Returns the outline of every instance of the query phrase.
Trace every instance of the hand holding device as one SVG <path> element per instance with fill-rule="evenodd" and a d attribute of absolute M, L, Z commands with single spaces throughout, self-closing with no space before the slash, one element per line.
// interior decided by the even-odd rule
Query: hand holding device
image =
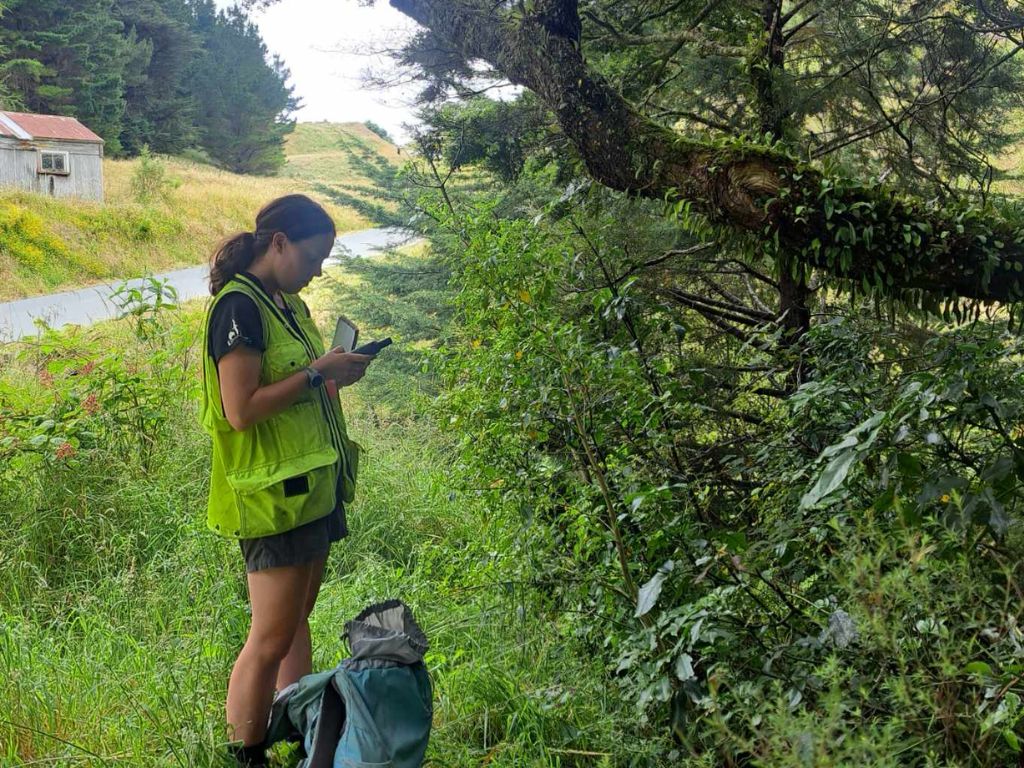
<path fill-rule="evenodd" d="M 354 383 L 363 377 L 369 363 L 373 360 L 373 356 L 350 352 L 343 352 L 335 350 L 331 350 L 313 362 L 313 367 L 321 372 L 325 378 L 335 381 L 340 386 L 346 386 Z"/>

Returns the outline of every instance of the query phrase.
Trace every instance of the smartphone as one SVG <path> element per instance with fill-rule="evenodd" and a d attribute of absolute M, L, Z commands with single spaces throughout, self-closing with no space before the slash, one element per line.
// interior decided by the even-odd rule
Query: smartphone
<path fill-rule="evenodd" d="M 353 350 L 354 353 L 369 355 L 375 355 L 383 349 L 392 344 L 392 339 L 388 337 L 384 339 L 368 343 Z"/>
<path fill-rule="evenodd" d="M 344 352 L 350 352 L 354 349 L 359 333 L 358 329 L 353 323 L 343 316 L 340 316 L 337 322 L 334 334 L 331 348 L 334 349 L 341 347 Z"/>

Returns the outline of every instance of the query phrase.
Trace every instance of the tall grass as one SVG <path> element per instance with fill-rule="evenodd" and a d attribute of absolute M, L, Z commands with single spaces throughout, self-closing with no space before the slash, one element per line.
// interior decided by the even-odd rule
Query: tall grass
<path fill-rule="evenodd" d="M 84 331 L 51 334 L 0 349 L 0 665 L 0 766 L 224 766 L 223 705 L 227 676 L 248 627 L 243 568 L 236 546 L 204 529 L 209 446 L 195 419 L 201 307 L 165 311 L 143 336 L 125 322 L 111 322 Z M 445 439 L 422 413 L 422 378 L 403 365 L 403 388 L 390 387 L 387 374 L 343 391 L 350 431 L 366 448 L 357 500 L 350 510 L 350 537 L 334 547 L 312 625 L 316 668 L 332 667 L 345 653 L 340 635 L 344 622 L 371 601 L 397 596 L 409 602 L 432 643 L 427 662 L 435 683 L 435 725 L 427 763 L 438 766 L 495 766 L 643 764 L 642 748 L 627 756 L 621 714 L 595 663 L 522 574 L 512 553 L 522 529 L 517 513 L 488 506 L 457 477 Z M 152 412 L 144 434 L 132 433 L 114 412 L 125 392 L 135 393 Z M 325 325 L 336 309 L 337 295 L 323 286 L 358 285 L 339 270 L 309 295 Z M 347 313 L 366 328 L 407 338 L 415 334 L 364 316 L 357 302 L 349 302 Z"/>

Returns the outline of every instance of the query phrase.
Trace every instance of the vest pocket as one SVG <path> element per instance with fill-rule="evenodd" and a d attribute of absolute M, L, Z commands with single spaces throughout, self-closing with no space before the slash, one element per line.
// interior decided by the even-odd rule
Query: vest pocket
<path fill-rule="evenodd" d="M 265 353 L 267 357 L 265 362 L 267 379 L 266 383 L 274 383 L 301 371 L 311 362 L 305 347 L 299 342 L 288 336 L 287 340 L 279 340 L 272 351 Z"/>
<path fill-rule="evenodd" d="M 345 453 L 343 466 L 339 484 L 341 500 L 347 504 L 354 500 L 360 455 L 363 449 L 360 444 L 350 439 L 343 431 L 342 436 L 343 449 Z"/>
<path fill-rule="evenodd" d="M 252 538 L 284 532 L 328 514 L 333 510 L 335 502 L 335 465 L 338 459 L 336 450 L 329 446 L 302 455 L 292 456 L 285 460 L 257 467 L 247 467 L 228 474 L 227 480 L 235 494 L 240 520 L 238 538 Z"/>

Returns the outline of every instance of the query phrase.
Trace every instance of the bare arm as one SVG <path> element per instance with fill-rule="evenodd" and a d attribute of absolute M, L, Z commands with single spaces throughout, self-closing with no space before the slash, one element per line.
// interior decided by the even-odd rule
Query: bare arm
<path fill-rule="evenodd" d="M 217 364 L 225 416 L 232 427 L 240 431 L 280 413 L 300 399 L 308 390 L 308 378 L 304 370 L 274 383 L 260 386 L 261 352 L 248 347 L 240 346 L 222 356 Z M 341 385 L 352 384 L 363 376 L 372 356 L 330 351 L 310 364 L 326 378 L 334 379 Z"/>

